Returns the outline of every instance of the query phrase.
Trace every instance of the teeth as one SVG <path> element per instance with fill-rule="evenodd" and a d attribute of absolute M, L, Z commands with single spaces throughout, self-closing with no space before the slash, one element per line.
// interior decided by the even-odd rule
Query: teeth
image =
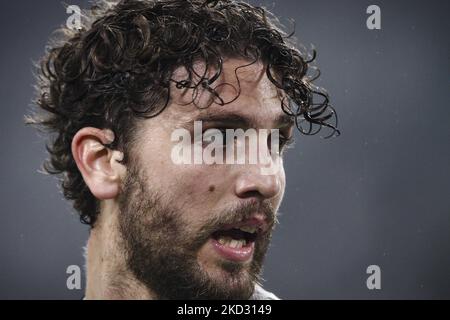
<path fill-rule="evenodd" d="M 220 237 L 218 240 L 219 243 L 223 245 L 228 245 L 232 240 L 232 238 L 228 237 Z"/>
<path fill-rule="evenodd" d="M 249 233 L 255 233 L 257 230 L 258 229 L 254 226 L 245 226 L 238 228 L 242 231 Z"/>
<path fill-rule="evenodd" d="M 229 247 L 238 249 L 243 247 L 246 243 L 247 242 L 243 239 L 241 240 L 237 240 L 230 238 L 232 237 L 220 237 L 218 240 L 218 241 L 221 245 L 225 245 Z"/>
<path fill-rule="evenodd" d="M 240 244 L 240 242 L 236 240 L 233 240 L 231 241 L 229 246 L 233 248 L 237 248 L 241 247 Z"/>

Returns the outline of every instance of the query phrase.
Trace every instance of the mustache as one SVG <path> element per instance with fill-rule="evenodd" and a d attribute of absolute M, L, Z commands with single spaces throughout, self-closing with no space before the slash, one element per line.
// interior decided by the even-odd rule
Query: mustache
<path fill-rule="evenodd" d="M 229 208 L 223 210 L 209 218 L 203 225 L 203 226 L 198 233 L 199 242 L 204 242 L 210 237 L 212 233 L 222 228 L 226 225 L 235 224 L 250 218 L 256 213 L 263 214 L 270 230 L 278 223 L 276 211 L 270 201 L 258 201 L 250 200 L 248 201 L 241 202 Z"/>

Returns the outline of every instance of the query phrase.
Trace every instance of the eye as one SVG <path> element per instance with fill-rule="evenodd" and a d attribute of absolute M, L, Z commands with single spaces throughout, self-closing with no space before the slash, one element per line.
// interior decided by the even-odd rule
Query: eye
<path fill-rule="evenodd" d="M 280 138 L 280 148 L 281 150 L 289 148 L 293 146 L 294 142 L 293 136 L 287 137 L 286 138 L 283 134 Z"/>
<path fill-rule="evenodd" d="M 219 141 L 223 147 L 225 147 L 227 143 L 226 138 L 226 132 L 227 128 L 211 128 L 213 129 L 208 129 L 203 132 L 203 146 L 205 147 L 211 143 L 214 142 L 216 145 Z"/>
<path fill-rule="evenodd" d="M 280 154 L 283 154 L 283 151 L 293 146 L 294 142 L 294 140 L 293 135 L 289 136 L 287 136 L 283 134 L 280 133 L 278 136 L 278 150 L 274 151 Z M 268 139 L 268 147 L 271 153 L 275 152 L 273 151 L 275 150 L 271 150 L 272 148 L 272 135 L 270 135 Z"/>

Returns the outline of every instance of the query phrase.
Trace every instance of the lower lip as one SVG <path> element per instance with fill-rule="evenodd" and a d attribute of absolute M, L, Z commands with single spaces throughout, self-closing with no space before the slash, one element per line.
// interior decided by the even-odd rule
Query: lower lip
<path fill-rule="evenodd" d="M 244 262 L 250 260 L 253 254 L 254 248 L 254 242 L 252 242 L 243 247 L 239 248 L 232 248 L 228 246 L 220 244 L 217 240 L 211 238 L 212 244 L 218 254 L 224 258 L 228 260 L 239 262 Z"/>

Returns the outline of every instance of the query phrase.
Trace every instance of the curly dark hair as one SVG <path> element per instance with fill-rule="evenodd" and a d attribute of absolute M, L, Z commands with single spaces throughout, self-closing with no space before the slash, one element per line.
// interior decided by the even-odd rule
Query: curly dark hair
<path fill-rule="evenodd" d="M 241 57 L 253 62 L 263 61 L 267 76 L 274 85 L 285 94 L 280 105 L 283 111 L 294 118 L 296 126 L 304 134 L 313 135 L 325 127 L 332 131 L 327 137 L 338 135 L 336 113 L 330 104 L 327 92 L 311 83 L 319 76 L 318 69 L 310 66 L 316 55 L 314 49 L 310 55 L 293 41 L 293 34 L 285 33 L 277 18 L 265 8 L 252 6 L 246 3 L 229 0 L 124 0 L 116 3 L 101 0 L 83 15 L 83 26 L 81 30 L 60 29 L 62 37 L 53 42 L 38 68 L 38 96 L 36 103 L 40 108 L 25 121 L 49 132 L 52 139 L 46 146 L 51 157 L 44 163 L 45 172 L 62 175 L 61 184 L 64 196 L 71 200 L 83 223 L 94 226 L 99 210 L 98 200 L 94 197 L 85 183 L 71 153 L 71 142 L 77 131 L 88 126 L 112 130 L 117 138 L 107 147 L 124 151 L 123 163 L 127 163 L 127 145 L 131 140 L 136 119 L 158 116 L 169 104 L 171 83 L 175 82 L 177 89 L 190 88 L 195 92 L 206 89 L 213 94 L 215 104 L 226 104 L 212 86 L 221 74 L 223 57 Z M 183 66 L 187 69 L 189 77 L 178 82 L 171 78 L 174 69 Z M 192 68 L 195 61 L 203 61 L 206 65 L 205 74 L 199 75 Z M 214 68 L 214 76 L 207 78 L 209 68 Z M 307 75 L 311 69 L 315 70 L 314 75 Z"/>

